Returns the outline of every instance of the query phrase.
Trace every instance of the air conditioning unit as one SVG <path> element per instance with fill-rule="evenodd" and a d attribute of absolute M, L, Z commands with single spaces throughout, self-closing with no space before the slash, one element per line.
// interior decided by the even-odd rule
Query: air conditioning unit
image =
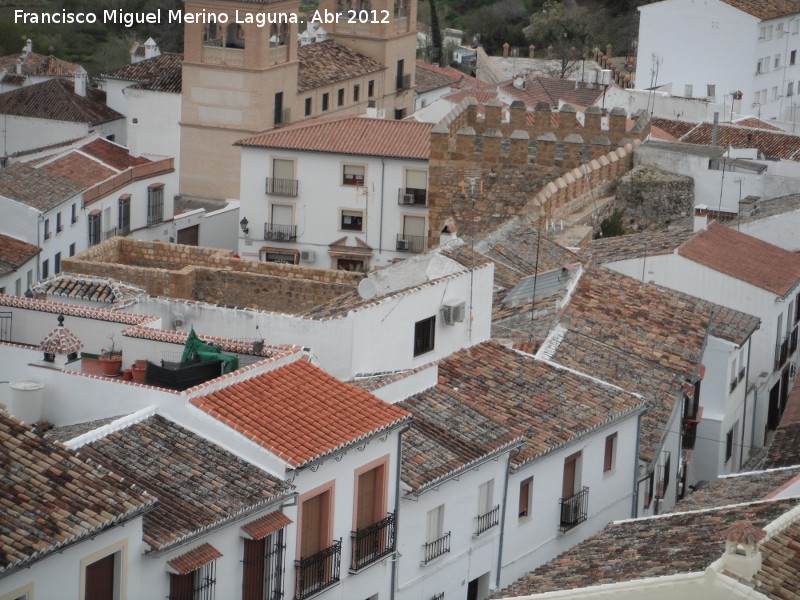
<path fill-rule="evenodd" d="M 302 250 L 300 254 L 300 258 L 301 262 L 315 262 L 315 251 L 311 250 Z"/>
<path fill-rule="evenodd" d="M 445 325 L 453 325 L 464 321 L 465 317 L 465 303 L 463 302 L 453 305 L 443 305 L 440 310 L 442 320 Z"/>
<path fill-rule="evenodd" d="M 408 251 L 410 246 L 410 244 L 409 240 L 405 239 L 398 239 L 396 243 L 396 249 L 399 251 Z"/>
<path fill-rule="evenodd" d="M 401 200 L 401 204 L 404 205 L 411 205 L 415 204 L 415 198 L 413 194 L 403 194 Z"/>

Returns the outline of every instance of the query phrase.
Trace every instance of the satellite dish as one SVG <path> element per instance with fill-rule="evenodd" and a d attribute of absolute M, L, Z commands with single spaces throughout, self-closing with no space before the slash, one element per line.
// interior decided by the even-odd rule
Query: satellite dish
<path fill-rule="evenodd" d="M 367 300 L 373 298 L 377 293 L 377 289 L 375 284 L 372 280 L 368 278 L 364 278 L 359 282 L 357 289 L 359 295 L 362 299 Z"/>

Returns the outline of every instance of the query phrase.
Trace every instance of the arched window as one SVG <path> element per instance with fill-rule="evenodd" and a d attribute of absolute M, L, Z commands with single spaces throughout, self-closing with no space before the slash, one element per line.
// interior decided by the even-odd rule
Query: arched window
<path fill-rule="evenodd" d="M 241 25 L 234 23 L 230 23 L 228 26 L 226 31 L 225 46 L 229 48 L 233 48 L 244 49 L 245 47 L 244 31 Z"/>

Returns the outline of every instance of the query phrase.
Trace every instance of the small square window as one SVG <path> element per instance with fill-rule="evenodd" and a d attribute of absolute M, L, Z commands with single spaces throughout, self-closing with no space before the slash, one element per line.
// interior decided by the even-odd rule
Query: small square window
<path fill-rule="evenodd" d="M 365 168 L 363 165 L 349 165 L 345 164 L 343 167 L 342 185 L 364 186 Z"/>
<path fill-rule="evenodd" d="M 341 210 L 340 229 L 354 231 L 363 231 L 363 211 L 345 210 Z"/>
<path fill-rule="evenodd" d="M 435 334 L 435 316 L 433 316 L 415 323 L 414 346 L 414 356 L 416 357 L 434 350 Z"/>

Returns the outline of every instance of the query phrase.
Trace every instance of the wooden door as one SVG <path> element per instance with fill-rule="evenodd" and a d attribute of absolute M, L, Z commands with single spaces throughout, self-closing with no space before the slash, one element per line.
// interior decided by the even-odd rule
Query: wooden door
<path fill-rule="evenodd" d="M 112 554 L 91 564 L 86 567 L 85 596 L 85 600 L 114 600 L 114 585 L 115 555 Z"/>

